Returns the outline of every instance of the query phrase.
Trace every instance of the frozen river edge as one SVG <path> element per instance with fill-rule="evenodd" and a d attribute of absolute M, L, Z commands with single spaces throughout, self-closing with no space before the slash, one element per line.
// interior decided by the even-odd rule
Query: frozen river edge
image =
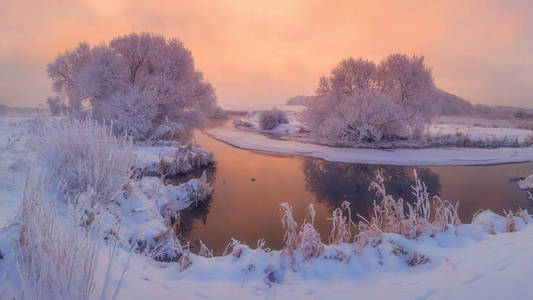
<path fill-rule="evenodd" d="M 237 131 L 220 128 L 213 128 L 206 131 L 207 134 L 216 139 L 242 149 L 286 154 L 299 155 L 323 159 L 327 161 L 338 162 L 408 166 L 433 166 L 446 165 L 450 166 L 485 165 L 526 162 L 533 161 L 533 147 L 521 148 L 511 148 L 507 147 L 491 149 L 477 148 L 444 147 L 440 148 L 406 149 L 383 150 L 379 149 L 349 148 L 339 148 L 293 141 L 286 141 L 273 139 L 260 134 Z"/>

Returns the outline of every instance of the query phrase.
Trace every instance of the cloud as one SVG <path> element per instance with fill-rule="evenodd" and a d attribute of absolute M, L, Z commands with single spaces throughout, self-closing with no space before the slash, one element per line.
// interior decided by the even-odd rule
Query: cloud
<path fill-rule="evenodd" d="M 69 1 L 65 0 L 33 1 L 20 0 L 15 3 L 0 3 L 0 35 L 4 39 L 0 46 L 0 103 L 32 105 L 42 102 L 51 92 L 44 68 L 63 49 L 75 47 L 79 41 L 87 41 L 94 45 L 133 31 L 150 31 L 181 39 L 192 52 L 198 67 L 215 87 L 221 104 L 254 103 L 281 103 L 293 95 L 313 92 L 319 77 L 327 73 L 340 59 L 350 56 L 362 56 L 377 60 L 393 52 L 416 53 L 425 55 L 438 85 L 444 89 L 478 103 L 533 106 L 529 95 L 533 94 L 533 68 L 531 30 L 532 5 L 527 1 L 514 1 L 512 5 L 497 1 L 335 1 L 279 1 L 159 1 L 155 4 L 144 1 Z"/>

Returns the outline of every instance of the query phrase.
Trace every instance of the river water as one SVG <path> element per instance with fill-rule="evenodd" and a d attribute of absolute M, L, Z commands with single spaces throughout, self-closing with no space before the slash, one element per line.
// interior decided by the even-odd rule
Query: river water
<path fill-rule="evenodd" d="M 193 134 L 195 143 L 215 153 L 216 166 L 208 174 L 214 188 L 213 196 L 205 205 L 183 215 L 186 226 L 182 227 L 182 239 L 190 242 L 195 249 L 201 240 L 217 254 L 221 254 L 232 237 L 255 248 L 258 239 L 265 239 L 267 248 L 280 249 L 283 243 L 283 231 L 280 219 L 280 203 L 287 202 L 292 206 L 295 219 L 299 223 L 306 217 L 309 204 L 313 204 L 316 211 L 315 226 L 326 242 L 332 225 L 329 219 L 332 210 L 339 206 L 345 200 L 350 202 L 353 218 L 357 218 L 356 214 L 368 216 L 376 195 L 367 189 L 379 169 L 387 180 L 385 184 L 389 194 L 413 202 L 410 185 L 414 183 L 414 169 L 426 184 L 430 193 L 459 204 L 458 212 L 462 222 L 470 222 L 474 213 L 480 209 L 489 209 L 500 214 L 505 209 L 514 211 L 519 207 L 533 210 L 525 192 L 518 189 L 516 182 L 509 181 L 512 177 L 523 176 L 533 173 L 533 163 L 480 166 L 401 167 L 394 166 L 336 163 L 298 156 L 281 156 L 239 149 L 214 139 L 202 132 L 198 131 Z"/>

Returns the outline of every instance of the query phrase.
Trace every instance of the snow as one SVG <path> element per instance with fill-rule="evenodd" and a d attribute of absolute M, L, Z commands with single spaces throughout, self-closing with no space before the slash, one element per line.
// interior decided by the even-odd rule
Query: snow
<path fill-rule="evenodd" d="M 0 120 L 0 228 L 6 225 L 8 221 L 13 218 L 20 204 L 19 202 L 22 195 L 22 189 L 26 173 L 26 167 L 33 161 L 34 157 L 28 151 L 25 144 L 27 140 L 28 132 L 28 125 L 30 118 L 24 117 L 1 117 Z"/>
<path fill-rule="evenodd" d="M 424 235 L 415 240 L 408 240 L 398 234 L 384 234 L 382 243 L 376 246 L 369 245 L 360 253 L 355 253 L 349 244 L 327 245 L 323 254 L 316 258 L 295 263 L 282 252 L 265 249 L 253 249 L 245 245 L 236 245 L 231 253 L 225 256 L 206 258 L 191 254 L 191 265 L 183 271 L 179 264 L 156 262 L 146 256 L 130 255 L 127 249 L 118 249 L 110 280 L 111 287 L 117 285 L 123 268 L 127 265 L 128 271 L 117 299 L 192 299 L 203 298 L 226 299 L 309 299 L 352 299 L 356 297 L 364 299 L 530 299 L 529 287 L 533 274 L 533 220 L 513 217 L 518 232 L 501 233 L 505 227 L 505 217 L 485 211 L 475 216 L 471 224 L 460 225 L 455 229 L 433 235 Z M 409 163 L 424 161 L 434 163 L 436 159 L 450 163 L 458 159 L 472 163 L 508 161 L 516 151 L 515 159 L 531 159 L 531 149 L 504 148 L 500 149 L 471 149 L 459 148 L 382 151 L 376 150 L 332 148 L 300 143 L 273 140 L 257 134 L 214 129 L 209 134 L 228 139 L 238 145 L 287 153 L 322 156 L 329 159 L 386 161 Z M 182 198 L 187 192 L 187 187 L 162 185 L 159 178 L 145 177 L 131 187 L 130 195 L 120 200 L 123 219 L 121 233 L 127 236 L 154 237 L 166 228 L 160 212 L 161 208 L 170 203 L 183 208 L 193 204 L 190 198 Z M 24 166 L 34 163 L 31 153 L 24 142 L 27 137 L 27 124 L 22 120 L 10 121 L 0 118 L 0 228 L 13 217 L 21 199 L 26 171 Z M 9 235 L 14 228 L 0 231 L 0 252 L 4 258 L 0 260 L 0 286 L 12 277 L 1 277 L 2 273 L 15 274 L 14 262 L 8 259 L 14 242 Z M 429 258 L 429 263 L 409 267 L 404 257 L 394 251 L 394 244 L 402 245 L 409 252 L 418 252 Z M 107 251 L 102 249 L 96 273 L 97 292 L 103 285 L 105 280 Z M 333 257 L 338 251 L 352 254 L 343 261 Z M 21 138 L 13 144 L 8 143 L 10 137 Z M 198 187 L 202 184 L 198 180 L 187 184 Z M 494 228 L 495 236 L 489 233 L 490 228 Z"/>
<path fill-rule="evenodd" d="M 180 185 L 164 185 L 161 178 L 145 176 L 137 182 L 131 181 L 129 195 L 122 195 L 116 200 L 120 205 L 116 207 L 120 212 L 123 222 L 120 234 L 126 240 L 137 238 L 150 240 L 168 230 L 165 218 L 169 210 L 176 213 L 204 200 L 212 191 L 204 176 L 197 179 L 192 179 Z M 36 176 L 41 163 L 36 160 L 34 149 L 30 149 L 30 131 L 33 120 L 31 117 L 0 117 L 0 228 L 8 224 L 14 217 L 19 207 L 22 196 L 28 168 L 33 169 Z M 160 156 L 169 160 L 176 158 L 181 172 L 189 171 L 195 167 L 207 165 L 213 163 L 213 154 L 202 149 L 189 145 L 178 145 L 169 141 L 159 146 L 136 146 L 134 151 L 137 156 L 138 167 L 147 172 L 153 169 L 153 173 L 159 174 Z M 56 118 L 50 118 L 45 120 L 51 122 Z"/>
<path fill-rule="evenodd" d="M 118 299 L 164 299 L 169 298 L 260 299 L 275 298 L 288 299 L 352 299 L 356 296 L 363 299 L 526 299 L 530 296 L 528 287 L 531 280 L 533 263 L 533 225 L 529 224 L 520 231 L 512 233 L 487 234 L 482 225 L 460 225 L 457 234 L 449 232 L 438 235 L 434 238 L 426 237 L 419 240 L 409 241 L 397 235 L 388 234 L 386 238 L 409 246 L 429 256 L 432 262 L 410 268 L 397 256 L 384 252 L 381 264 L 374 247 L 361 254 L 354 254 L 347 263 L 322 257 L 283 271 L 278 270 L 281 279 L 277 284 L 266 280 L 264 269 L 279 268 L 285 263 L 279 252 L 271 252 L 245 247 L 239 257 L 233 255 L 211 258 L 193 256 L 191 266 L 182 272 L 175 263 L 157 264 L 138 256 L 133 257 L 123 288 Z M 119 259 L 126 260 L 127 254 L 121 253 Z M 499 221 L 504 219 L 499 215 Z M 488 212 L 493 217 L 498 217 Z"/>
<path fill-rule="evenodd" d="M 237 131 L 220 128 L 207 129 L 208 134 L 217 139 L 243 149 L 308 156 L 336 162 L 340 162 L 413 166 L 452 165 L 482 165 L 506 163 L 524 162 L 533 161 L 533 147 L 523 148 L 498 148 L 494 149 L 449 147 L 445 148 L 403 149 L 388 150 L 353 148 L 338 148 L 300 142 L 277 140 L 258 134 L 242 131 Z"/>
<path fill-rule="evenodd" d="M 523 180 L 520 180 L 517 182 L 520 189 L 525 190 L 533 190 L 533 174 L 528 176 Z"/>
<path fill-rule="evenodd" d="M 465 136 L 474 141 L 487 139 L 491 140 L 495 139 L 500 140 L 506 139 L 510 142 L 518 141 L 521 144 L 527 141 L 533 136 L 533 131 L 528 129 L 523 129 L 507 127 L 501 127 L 495 128 L 464 124 L 448 124 L 432 123 L 428 129 L 428 133 L 429 137 L 435 139 L 450 135 L 452 136 L 459 135 Z"/>

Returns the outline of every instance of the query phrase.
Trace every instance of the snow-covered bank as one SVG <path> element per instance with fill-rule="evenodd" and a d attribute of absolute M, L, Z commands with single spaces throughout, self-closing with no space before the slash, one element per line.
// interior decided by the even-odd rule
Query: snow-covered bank
<path fill-rule="evenodd" d="M 301 115 L 294 112 L 286 112 L 289 122 L 280 125 L 270 130 L 261 130 L 259 123 L 261 112 L 253 111 L 246 115 L 234 120 L 235 127 L 246 131 L 270 134 L 275 134 L 283 140 L 292 140 L 329 146 L 340 145 L 348 147 L 375 148 L 416 148 L 450 146 L 464 147 L 468 148 L 529 147 L 533 145 L 533 130 L 529 127 L 519 128 L 507 120 L 492 120 L 463 117 L 437 117 L 431 123 L 427 125 L 424 134 L 426 140 L 394 140 L 369 143 L 339 140 L 331 137 L 323 137 L 313 133 L 303 124 Z"/>
<path fill-rule="evenodd" d="M 137 157 L 137 162 L 136 167 L 140 170 L 142 174 L 153 176 L 176 176 L 185 174 L 195 169 L 208 167 L 214 163 L 214 156 L 212 152 L 209 152 L 202 148 L 196 147 L 191 144 L 181 145 L 176 142 L 169 142 L 159 146 L 136 146 L 134 152 Z"/>
<path fill-rule="evenodd" d="M 285 247 L 278 251 L 270 251 L 264 243 L 232 244 L 224 256 L 211 257 L 209 251 L 201 251 L 197 256 L 195 247 L 189 248 L 187 242 L 174 240 L 180 255 L 177 262 L 159 262 L 145 251 L 172 232 L 169 215 L 204 197 L 209 189 L 204 176 L 178 186 L 166 185 L 160 178 L 146 177 L 128 183 L 111 204 L 122 219 L 118 233 L 120 240 L 108 281 L 106 273 L 107 244 L 102 245 L 94 277 L 96 288 L 90 299 L 96 299 L 105 281 L 109 282 L 109 296 L 120 280 L 124 266 L 129 266 L 117 299 L 164 299 L 185 298 L 245 299 L 286 298 L 352 299 L 356 297 L 405 299 L 432 298 L 528 298 L 527 287 L 533 265 L 532 220 L 524 211 L 503 216 L 486 211 L 476 215 L 472 224 L 461 224 L 455 220 L 457 216 L 450 204 L 439 200 L 431 205 L 424 204 L 434 200 L 422 190 L 413 190 L 424 198 L 421 206 L 403 210 L 403 200 L 392 201 L 388 197 L 379 210 L 380 214 L 358 224 L 356 232 L 353 222 L 349 224 L 344 204 L 332 215 L 333 238 L 321 240 L 314 226 L 323 226 L 313 222 L 314 209 L 306 216 L 299 215 L 296 220 L 283 213 L 282 221 L 287 231 Z M 27 158 L 21 150 L 32 152 L 25 144 L 19 143 L 0 153 L 1 171 L 18 177 L 0 186 L 0 212 L 17 204 L 22 197 L 25 168 L 8 168 L 14 160 Z M 7 231 L 0 230 L 0 273 L 0 300 L 4 295 L 2 285 L 16 279 L 17 263 L 25 261 L 11 259 L 18 248 L 21 225 L 14 225 Z M 250 223 L 256 223 L 254 216 L 244 208 L 221 202 L 234 213 L 250 216 Z M 132 245 L 127 242 L 137 238 L 144 238 L 136 249 L 143 253 L 128 254 Z M 45 264 L 53 260 L 42 259 L 43 266 L 53 270 L 66 264 Z M 10 136 L 4 130 L 11 132 L 18 127 L 0 127 L 0 136 Z M 53 276 L 54 285 L 64 283 L 61 276 Z M 372 233 L 362 240 L 355 238 L 360 232 Z M 257 198 L 249 197 L 251 205 L 262 205 Z M 105 226 L 111 234 L 116 234 L 117 226 Z M 58 249 L 72 250 L 68 243 L 62 243 Z M 70 231 L 58 222 L 57 232 Z M 273 222 L 279 222 L 277 213 L 269 214 Z M 41 238 L 39 245 L 48 245 L 49 239 Z M 15 281 L 14 292 L 24 291 Z M 29 218 L 42 224 L 49 223 L 39 218 Z M 378 228 L 370 226 L 370 222 L 384 224 Z M 50 256 L 58 252 L 43 246 L 50 251 Z M 224 218 L 223 222 L 235 222 L 230 218 Z M 34 229 L 49 227 L 34 225 Z M 5 145 L 0 139 L 0 149 Z M 1 276 L 7 270 L 6 278 Z"/>
<path fill-rule="evenodd" d="M 263 151 L 276 153 L 301 155 L 323 159 L 329 161 L 340 162 L 413 166 L 454 165 L 482 165 L 523 162 L 533 161 L 533 147 L 523 148 L 498 148 L 494 149 L 472 148 L 438 148 L 385 150 L 354 148 L 338 148 L 306 143 L 291 141 L 275 140 L 259 134 L 241 131 L 236 131 L 220 128 L 214 128 L 206 131 L 210 135 L 219 140 L 240 148 L 251 150 Z"/>
<path fill-rule="evenodd" d="M 459 231 L 459 236 L 443 235 L 434 240 L 421 241 L 413 243 L 421 250 L 428 251 L 437 250 L 442 259 L 440 263 L 413 267 L 398 265 L 382 265 L 370 255 L 355 257 L 346 263 L 324 258 L 311 261 L 302 266 L 300 270 L 286 272 L 283 283 L 274 283 L 269 287 L 263 271 L 269 255 L 262 250 L 247 250 L 238 258 L 232 255 L 214 258 L 196 257 L 190 268 L 181 272 L 177 265 L 167 264 L 161 268 L 146 260 L 139 257 L 134 258 L 120 294 L 120 299 L 172 299 L 177 297 L 187 299 L 203 298 L 218 299 L 332 299 L 414 299 L 529 299 L 530 293 L 529 288 L 533 263 L 533 224 L 529 224 L 526 228 L 518 232 L 494 235 L 480 234 L 475 225 L 463 225 Z M 387 257 L 390 264 L 394 257 Z"/>
<path fill-rule="evenodd" d="M 533 174 L 528 176 L 522 180 L 519 180 L 517 183 L 520 189 L 525 190 L 533 190 Z"/>

